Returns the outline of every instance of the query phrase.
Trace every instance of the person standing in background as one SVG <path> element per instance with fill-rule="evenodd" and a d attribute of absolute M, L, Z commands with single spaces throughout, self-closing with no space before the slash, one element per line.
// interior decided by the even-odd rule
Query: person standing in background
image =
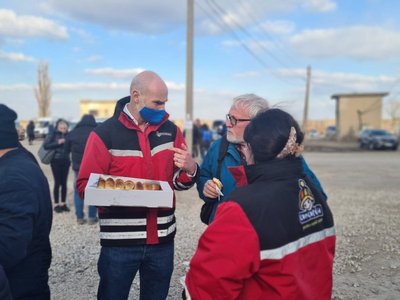
<path fill-rule="evenodd" d="M 55 127 L 52 133 L 49 134 L 44 143 L 44 147 L 46 150 L 55 149 L 55 154 L 50 164 L 54 180 L 53 196 L 54 198 L 54 211 L 57 213 L 65 212 L 69 212 L 70 210 L 66 204 L 67 192 L 67 182 L 70 165 L 70 161 L 69 154 L 66 150 L 65 143 L 66 137 L 68 133 L 68 124 L 64 119 L 59 119 L 56 123 Z M 61 204 L 59 204 L 60 200 L 60 191 L 61 193 Z"/>
<path fill-rule="evenodd" d="M 50 299 L 50 290 L 48 284 L 48 272 L 51 262 L 51 247 L 49 238 L 52 222 L 52 214 L 51 199 L 48 182 L 33 155 L 20 145 L 14 122 L 18 115 L 5 105 L 0 104 L 0 263 L 3 267 L 6 274 L 13 299 L 46 300 Z"/>
<path fill-rule="evenodd" d="M 200 130 L 201 124 L 200 119 L 196 119 L 193 124 L 192 139 L 192 145 L 193 149 L 192 152 L 192 156 L 196 159 L 199 155 L 201 147 L 201 135 Z"/>
<path fill-rule="evenodd" d="M 71 153 L 72 163 L 72 168 L 74 172 L 74 200 L 75 212 L 78 224 L 82 225 L 87 222 L 84 217 L 84 200 L 80 198 L 78 191 L 76 187 L 76 179 L 78 174 L 82 159 L 87 140 L 90 133 L 97 125 L 94 116 L 86 113 L 68 135 L 66 139 L 65 145 L 67 153 Z M 97 208 L 94 206 L 88 206 L 88 224 L 92 225 L 97 222 Z"/>
<path fill-rule="evenodd" d="M 30 120 L 27 126 L 27 129 L 26 129 L 29 145 L 32 145 L 34 138 L 35 140 L 35 135 L 34 131 L 35 129 L 35 125 L 33 121 L 34 120 Z"/>
<path fill-rule="evenodd" d="M 212 131 L 211 131 L 206 123 L 204 123 L 201 127 L 200 131 L 201 133 L 201 146 L 200 150 L 201 154 L 201 158 L 204 159 L 204 157 L 208 151 L 212 142 Z"/>

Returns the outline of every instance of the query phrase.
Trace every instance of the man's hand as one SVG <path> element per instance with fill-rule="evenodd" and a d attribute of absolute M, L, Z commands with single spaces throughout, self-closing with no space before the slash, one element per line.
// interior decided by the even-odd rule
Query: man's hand
<path fill-rule="evenodd" d="M 203 193 L 206 197 L 211 198 L 218 198 L 219 194 L 217 190 L 216 189 L 216 185 L 214 181 L 210 179 L 209 181 L 208 179 L 204 186 L 203 191 Z"/>
<path fill-rule="evenodd" d="M 181 144 L 181 148 L 172 147 L 171 150 L 174 151 L 174 162 L 175 166 L 176 166 L 184 171 L 190 175 L 196 174 L 195 173 L 197 168 L 197 164 L 196 163 L 192 157 L 191 153 L 188 152 L 185 144 Z"/>

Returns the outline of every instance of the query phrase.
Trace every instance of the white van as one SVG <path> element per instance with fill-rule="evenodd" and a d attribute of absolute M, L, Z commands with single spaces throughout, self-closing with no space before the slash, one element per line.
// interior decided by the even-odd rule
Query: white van
<path fill-rule="evenodd" d="M 34 130 L 35 138 L 44 138 L 49 134 L 49 130 L 50 126 L 54 126 L 54 122 L 52 118 L 50 117 L 41 117 L 43 118 L 38 118 L 35 122 L 35 128 Z"/>

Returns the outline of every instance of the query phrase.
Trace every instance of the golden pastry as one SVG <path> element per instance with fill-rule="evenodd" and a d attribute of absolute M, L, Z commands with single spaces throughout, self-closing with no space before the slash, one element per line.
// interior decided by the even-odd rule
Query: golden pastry
<path fill-rule="evenodd" d="M 131 190 L 135 189 L 135 184 L 134 182 L 130 180 L 126 180 L 124 184 L 124 189 L 127 190 Z"/>
<path fill-rule="evenodd" d="M 100 177 L 97 184 L 97 188 L 102 189 L 106 188 L 105 187 L 105 184 L 106 182 L 104 178 Z"/>
<path fill-rule="evenodd" d="M 105 188 L 108 189 L 114 189 L 115 187 L 115 180 L 114 182 L 113 177 L 112 179 L 111 177 L 107 179 L 105 183 Z"/>
<path fill-rule="evenodd" d="M 150 183 L 144 183 L 143 186 L 144 190 L 151 190 L 152 188 L 152 184 Z"/>
<path fill-rule="evenodd" d="M 223 187 L 223 186 L 222 182 L 218 179 L 214 177 L 212 180 L 216 185 L 219 189 L 221 192 Z"/>
<path fill-rule="evenodd" d="M 124 181 L 121 179 L 119 178 L 115 180 L 115 189 L 124 189 Z"/>
<path fill-rule="evenodd" d="M 160 184 L 156 183 L 153 183 L 152 186 L 152 190 L 161 190 L 161 188 Z"/>
<path fill-rule="evenodd" d="M 139 180 L 137 183 L 136 181 L 135 188 L 137 190 L 143 190 L 143 185 Z"/>

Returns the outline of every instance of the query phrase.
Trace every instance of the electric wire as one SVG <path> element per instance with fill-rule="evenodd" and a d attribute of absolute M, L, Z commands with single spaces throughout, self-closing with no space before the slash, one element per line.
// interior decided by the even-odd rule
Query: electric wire
<path fill-rule="evenodd" d="M 207 0 L 208 7 L 212 10 L 213 14 L 210 14 L 208 10 L 203 7 L 197 0 L 195 3 L 211 20 L 223 30 L 230 32 L 234 38 L 238 41 L 243 48 L 245 50 L 256 60 L 273 76 L 278 79 L 287 84 L 291 85 L 293 84 L 285 80 L 281 77 L 277 75 L 270 71 L 271 66 L 267 63 L 252 50 L 240 37 L 231 26 L 222 20 L 220 14 L 216 9 L 216 8 L 211 5 Z"/>

